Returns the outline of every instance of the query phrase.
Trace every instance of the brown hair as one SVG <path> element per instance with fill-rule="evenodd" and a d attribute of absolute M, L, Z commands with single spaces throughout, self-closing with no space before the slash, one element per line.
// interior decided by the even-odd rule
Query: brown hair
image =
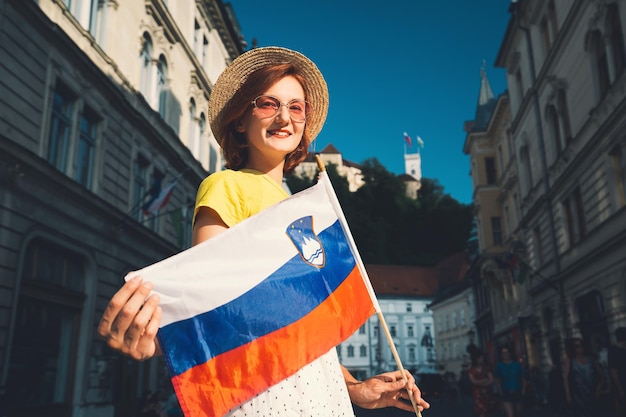
<path fill-rule="evenodd" d="M 308 99 L 306 79 L 298 72 L 298 68 L 292 64 L 287 64 L 270 65 L 263 67 L 251 74 L 230 101 L 224 111 L 222 124 L 225 128 L 221 144 L 227 168 L 237 170 L 244 168 L 248 161 L 248 147 L 245 134 L 236 131 L 235 126 L 251 108 L 251 101 L 256 97 L 262 94 L 274 84 L 286 76 L 292 76 L 300 82 L 305 92 L 304 100 Z M 306 158 L 310 141 L 305 129 L 302 139 L 296 148 L 286 156 L 283 172 L 288 174 L 302 161 Z M 315 103 L 311 103 L 314 111 L 315 111 Z"/>

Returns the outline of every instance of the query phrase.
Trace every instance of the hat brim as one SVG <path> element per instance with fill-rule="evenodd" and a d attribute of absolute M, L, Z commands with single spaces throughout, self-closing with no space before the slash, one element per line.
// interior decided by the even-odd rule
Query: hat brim
<path fill-rule="evenodd" d="M 222 112 L 228 108 L 229 103 L 236 93 L 247 80 L 249 76 L 257 70 L 268 65 L 291 63 L 297 67 L 305 80 L 306 84 L 304 87 L 307 93 L 307 99 L 313 106 L 313 113 L 307 118 L 305 130 L 310 141 L 314 140 L 322 129 L 328 112 L 329 98 L 327 85 L 318 67 L 309 59 L 299 52 L 280 47 L 264 47 L 252 49 L 237 57 L 219 76 L 210 95 L 208 109 L 210 127 L 217 141 L 220 145 L 224 136 L 224 126 L 222 126 Z"/>

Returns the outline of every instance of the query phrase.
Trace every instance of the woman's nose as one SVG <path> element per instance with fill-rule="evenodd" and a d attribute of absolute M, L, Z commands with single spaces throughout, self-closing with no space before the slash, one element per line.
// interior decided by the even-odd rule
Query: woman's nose
<path fill-rule="evenodd" d="M 291 117 L 289 111 L 288 107 L 285 105 L 280 105 L 280 107 L 276 115 L 276 119 L 282 121 L 289 121 L 290 117 Z"/>

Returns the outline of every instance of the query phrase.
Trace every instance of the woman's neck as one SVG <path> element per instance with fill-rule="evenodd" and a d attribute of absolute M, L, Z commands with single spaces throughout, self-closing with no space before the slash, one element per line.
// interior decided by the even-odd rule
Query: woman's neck
<path fill-rule="evenodd" d="M 245 168 L 255 170 L 263 173 L 275 181 L 279 184 L 282 184 L 283 176 L 284 160 L 277 162 L 272 162 L 268 160 L 257 160 L 253 161 L 251 160 L 246 164 Z"/>

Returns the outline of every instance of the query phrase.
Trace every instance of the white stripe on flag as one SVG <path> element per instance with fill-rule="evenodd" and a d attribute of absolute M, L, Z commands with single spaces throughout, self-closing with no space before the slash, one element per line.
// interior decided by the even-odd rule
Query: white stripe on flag
<path fill-rule="evenodd" d="M 154 283 L 153 291 L 161 296 L 160 304 L 163 310 L 162 327 L 176 321 L 186 319 L 218 307 L 234 299 L 254 287 L 294 256 L 298 254 L 297 250 L 285 233 L 286 227 L 293 221 L 307 215 L 313 215 L 315 221 L 313 228 L 317 234 L 337 221 L 337 216 L 333 209 L 323 184 L 318 184 L 291 197 L 243 221 L 221 234 L 174 256 L 141 269 L 131 276 L 141 275 L 145 281 Z M 267 233 L 268 227 L 281 228 L 280 233 Z M 254 229 L 246 225 L 254 219 Z"/>

